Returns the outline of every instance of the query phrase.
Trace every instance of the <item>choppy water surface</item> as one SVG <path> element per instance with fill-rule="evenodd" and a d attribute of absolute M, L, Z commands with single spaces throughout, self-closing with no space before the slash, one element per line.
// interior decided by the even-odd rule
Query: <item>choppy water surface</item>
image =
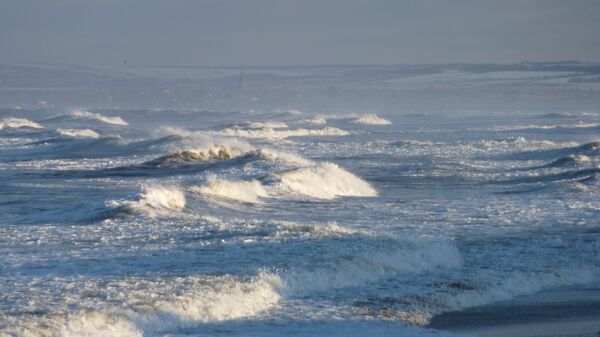
<path fill-rule="evenodd" d="M 482 80 L 482 74 L 443 77 L 357 78 L 341 79 L 317 67 L 310 75 L 254 74 L 263 91 L 216 95 L 212 91 L 236 91 L 223 85 L 216 89 L 200 73 L 196 80 L 148 79 L 131 70 L 125 76 L 145 84 L 147 103 L 116 82 L 91 83 L 88 89 L 67 87 L 58 78 L 44 77 L 47 89 L 30 89 L 3 81 L 0 122 L 0 335 L 16 336 L 351 335 L 441 335 L 425 327 L 433 315 L 510 298 L 553 287 L 594 282 L 600 280 L 600 121 L 598 88 L 566 82 L 562 73 Z M 217 109 L 196 105 L 198 97 L 180 88 L 199 86 Z M 101 87 L 123 97 L 100 104 Z M 169 87 L 180 89 L 156 98 L 147 92 Z M 286 94 L 283 98 L 268 91 L 270 86 L 279 87 Z M 351 97 L 360 92 L 370 93 L 364 100 Z M 304 106 L 296 91 L 306 93 Z M 296 105 L 281 103 L 286 97 Z"/>

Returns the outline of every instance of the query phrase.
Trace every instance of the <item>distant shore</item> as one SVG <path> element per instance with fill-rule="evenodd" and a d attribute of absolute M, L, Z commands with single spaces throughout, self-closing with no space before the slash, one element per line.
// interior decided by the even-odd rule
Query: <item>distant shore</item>
<path fill-rule="evenodd" d="M 583 337 L 600 336 L 600 284 L 569 287 L 547 290 L 536 294 L 519 297 L 512 300 L 484 306 L 467 309 L 463 311 L 444 313 L 434 317 L 428 327 L 464 335 L 499 337 L 576 337 Z"/>

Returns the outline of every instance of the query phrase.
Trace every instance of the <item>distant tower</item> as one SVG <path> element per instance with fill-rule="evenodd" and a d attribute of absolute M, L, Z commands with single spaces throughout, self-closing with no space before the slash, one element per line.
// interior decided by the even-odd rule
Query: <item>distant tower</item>
<path fill-rule="evenodd" d="M 244 65 L 242 64 L 240 67 L 240 91 L 245 91 L 246 89 L 246 82 L 244 69 Z"/>

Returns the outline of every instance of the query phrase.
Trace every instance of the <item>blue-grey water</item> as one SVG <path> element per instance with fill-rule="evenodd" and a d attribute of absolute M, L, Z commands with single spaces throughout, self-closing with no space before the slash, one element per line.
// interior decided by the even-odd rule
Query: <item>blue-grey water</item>
<path fill-rule="evenodd" d="M 426 327 L 435 314 L 491 303 L 555 287 L 600 281 L 600 88 L 595 65 L 510 70 L 439 67 L 434 69 L 347 67 L 248 68 L 246 91 L 238 90 L 237 69 L 176 68 L 87 68 L 71 66 L 26 65 L 0 67 L 0 336 L 306 336 L 444 335 Z"/>

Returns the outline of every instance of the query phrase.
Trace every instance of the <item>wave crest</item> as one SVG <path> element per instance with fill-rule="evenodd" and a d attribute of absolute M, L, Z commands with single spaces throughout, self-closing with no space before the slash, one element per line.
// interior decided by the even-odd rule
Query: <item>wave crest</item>
<path fill-rule="evenodd" d="M 216 198 L 236 201 L 246 203 L 263 203 L 259 198 L 269 198 L 269 193 L 264 188 L 260 182 L 256 180 L 245 181 L 243 180 L 236 180 L 232 181 L 216 179 L 210 179 L 206 185 L 198 187 L 193 187 L 189 190 L 193 192 Z"/>
<path fill-rule="evenodd" d="M 177 187 L 149 186 L 151 187 L 144 187 L 137 200 L 133 201 L 129 200 L 123 201 L 117 201 L 113 200 L 108 202 L 108 206 L 114 208 L 113 215 L 127 215 L 142 214 L 151 218 L 168 217 L 180 212 L 185 208 L 186 202 L 184 193 Z"/>
<path fill-rule="evenodd" d="M 97 120 L 107 124 L 123 126 L 128 126 L 129 124 L 120 117 L 118 116 L 111 117 L 102 115 L 103 114 L 89 112 L 84 110 L 76 110 L 71 112 L 71 116 L 78 118 L 84 118 Z"/>
<path fill-rule="evenodd" d="M 63 136 L 71 138 L 99 138 L 100 136 L 98 133 L 93 130 L 89 129 L 60 129 L 60 128 L 56 130 L 61 136 Z"/>
<path fill-rule="evenodd" d="M 371 113 L 367 113 L 369 114 L 365 114 L 358 118 L 353 121 L 353 123 L 359 124 L 372 125 L 389 125 L 393 124 L 389 120 L 379 117 L 375 114 Z"/>
<path fill-rule="evenodd" d="M 0 121 L 0 130 L 7 129 L 30 128 L 43 128 L 43 126 L 37 123 L 27 119 L 23 118 L 8 117 L 1 120 Z"/>
<path fill-rule="evenodd" d="M 377 196 L 377 191 L 367 182 L 333 163 L 323 163 L 318 165 L 296 169 L 277 174 L 279 181 L 279 187 L 284 190 L 294 193 L 319 199 L 333 199 L 339 196 L 347 196 L 372 197 Z"/>

